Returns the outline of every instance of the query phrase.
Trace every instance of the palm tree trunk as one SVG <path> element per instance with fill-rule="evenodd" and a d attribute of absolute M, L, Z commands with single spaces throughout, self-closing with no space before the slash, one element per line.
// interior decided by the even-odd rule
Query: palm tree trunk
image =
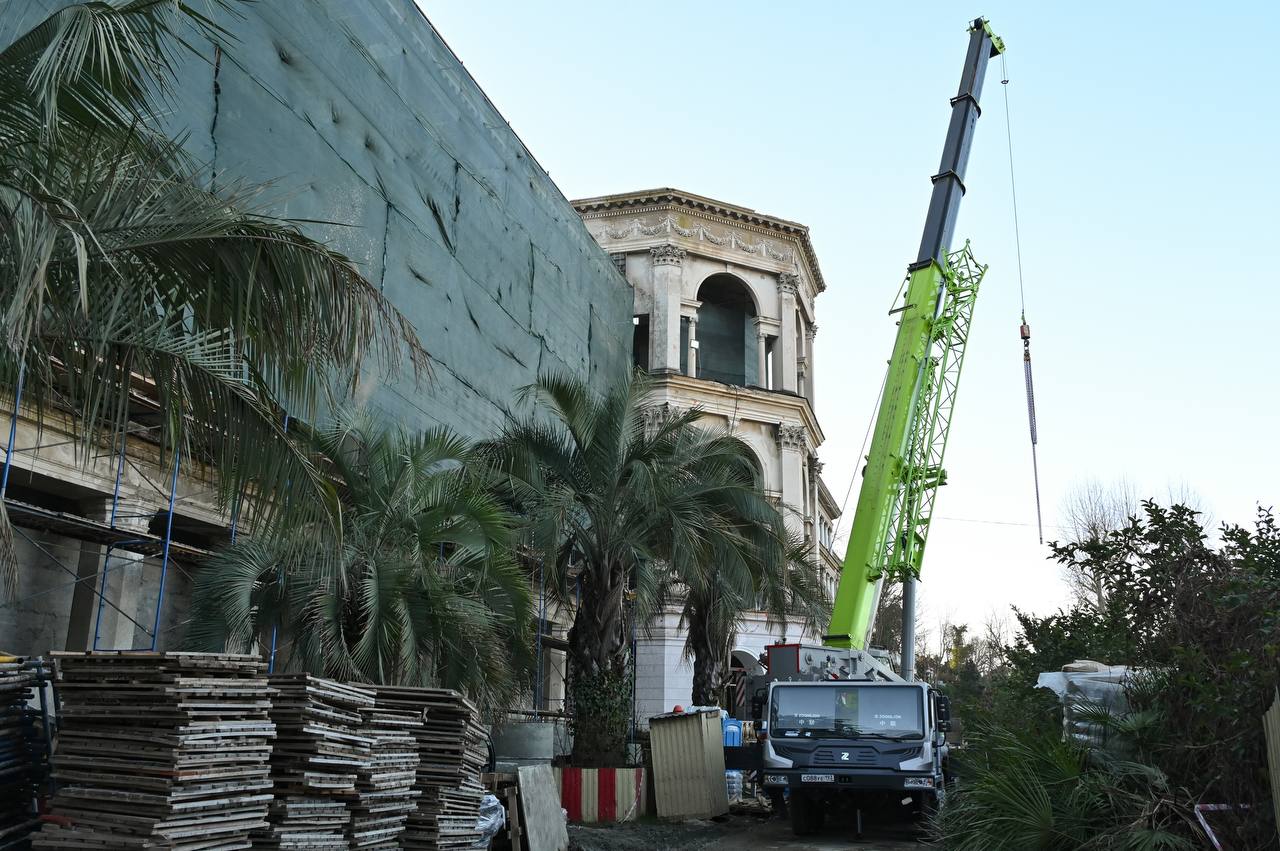
<path fill-rule="evenodd" d="M 711 635 L 715 630 L 708 622 L 704 613 L 695 609 L 689 619 L 689 642 L 693 650 L 693 673 L 691 703 L 695 706 L 720 706 L 720 693 L 725 679 L 728 638 Z"/>
<path fill-rule="evenodd" d="M 586 767 L 620 766 L 624 763 L 627 737 L 631 721 L 631 680 L 628 669 L 625 611 L 623 605 L 625 575 L 620 567 L 609 565 L 606 569 L 584 573 L 582 598 L 569 635 L 569 692 L 571 723 L 574 739 L 571 757 L 574 765 Z"/>

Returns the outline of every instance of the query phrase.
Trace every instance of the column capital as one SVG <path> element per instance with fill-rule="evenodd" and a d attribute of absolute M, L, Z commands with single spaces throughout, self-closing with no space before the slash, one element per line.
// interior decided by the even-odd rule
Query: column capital
<path fill-rule="evenodd" d="M 784 296 L 789 295 L 794 296 L 798 295 L 799 285 L 799 275 L 795 273 L 786 272 L 778 274 L 777 288 L 780 296 Z"/>
<path fill-rule="evenodd" d="M 811 343 L 815 338 L 817 333 L 818 327 L 816 324 L 810 323 L 807 327 L 805 332 L 806 338 Z"/>
<path fill-rule="evenodd" d="M 795 450 L 802 451 L 806 448 L 807 438 L 806 429 L 800 425 L 779 424 L 778 429 L 777 440 L 780 448 L 784 450 Z"/>
<path fill-rule="evenodd" d="M 670 244 L 665 244 L 654 247 L 650 249 L 654 265 L 680 265 L 687 253 L 685 250 Z"/>

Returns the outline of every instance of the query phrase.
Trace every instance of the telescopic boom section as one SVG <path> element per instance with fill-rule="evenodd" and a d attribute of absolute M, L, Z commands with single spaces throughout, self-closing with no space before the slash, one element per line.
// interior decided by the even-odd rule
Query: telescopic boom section
<path fill-rule="evenodd" d="M 832 647 L 867 647 L 883 580 L 905 581 L 907 594 L 919 573 L 938 485 L 946 483 L 942 463 L 975 299 L 985 268 L 976 263 L 967 247 L 950 253 L 975 126 L 980 113 L 979 99 L 989 59 L 1005 50 L 984 19 L 974 21 L 958 94 L 951 101 L 952 113 L 939 171 L 933 178 L 933 191 L 917 260 L 910 265 L 903 303 L 892 312 L 898 316 L 898 330 L 863 477 L 827 640 Z M 910 680 L 913 664 L 904 642 L 904 677 Z"/>

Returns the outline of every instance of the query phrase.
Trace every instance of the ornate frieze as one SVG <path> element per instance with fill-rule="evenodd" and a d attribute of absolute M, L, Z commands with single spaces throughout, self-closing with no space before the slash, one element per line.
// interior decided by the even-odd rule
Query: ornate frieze
<path fill-rule="evenodd" d="M 670 244 L 664 244 L 650 249 L 654 265 L 680 265 L 687 253 L 685 250 Z"/>
<path fill-rule="evenodd" d="M 665 235 L 675 235 L 688 239 L 694 239 L 720 247 L 727 247 L 782 263 L 795 263 L 795 252 L 763 238 L 753 243 L 750 238 L 733 229 L 718 232 L 699 222 L 688 228 L 680 226 L 675 217 L 669 214 L 654 224 L 646 224 L 643 218 L 634 218 L 619 227 L 604 226 L 599 232 L 602 237 L 611 240 L 618 240 Z"/>

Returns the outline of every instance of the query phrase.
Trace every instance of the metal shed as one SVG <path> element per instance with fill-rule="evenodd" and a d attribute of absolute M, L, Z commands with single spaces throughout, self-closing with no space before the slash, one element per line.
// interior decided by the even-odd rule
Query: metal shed
<path fill-rule="evenodd" d="M 658 817 L 667 819 L 709 818 L 727 813 L 729 808 L 725 782 L 725 770 L 720 713 L 716 710 L 696 712 L 663 714 L 650 719 L 650 728 L 654 791 Z"/>

